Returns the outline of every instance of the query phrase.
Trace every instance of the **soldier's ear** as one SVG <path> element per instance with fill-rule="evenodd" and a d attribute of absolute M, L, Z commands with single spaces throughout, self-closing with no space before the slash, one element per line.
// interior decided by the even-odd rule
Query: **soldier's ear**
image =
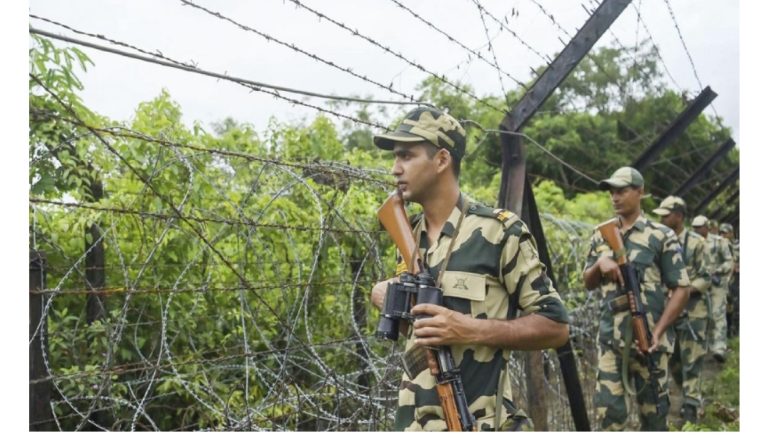
<path fill-rule="evenodd" d="M 444 148 L 440 148 L 437 153 L 438 165 L 438 171 L 441 172 L 445 170 L 450 170 L 452 163 L 452 157 L 449 151 Z"/>

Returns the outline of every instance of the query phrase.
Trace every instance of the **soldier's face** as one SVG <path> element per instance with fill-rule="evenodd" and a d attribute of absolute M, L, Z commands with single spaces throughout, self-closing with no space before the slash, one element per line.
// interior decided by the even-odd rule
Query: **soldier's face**
<path fill-rule="evenodd" d="M 620 188 L 612 188 L 610 191 L 613 209 L 616 214 L 620 216 L 626 216 L 638 212 L 640 208 L 640 203 L 643 193 L 643 189 L 630 186 Z"/>
<path fill-rule="evenodd" d="M 430 158 L 428 145 L 420 143 L 416 144 L 410 143 L 396 143 L 393 151 L 395 158 L 391 173 L 396 179 L 398 188 L 402 193 L 404 200 L 412 202 L 421 202 L 429 197 L 430 191 L 435 182 L 438 168 L 438 161 L 436 153 Z"/>
<path fill-rule="evenodd" d="M 673 212 L 669 214 L 660 218 L 661 223 L 668 227 L 672 229 L 676 229 L 682 222 L 682 218 L 680 214 L 681 213 Z"/>
<path fill-rule="evenodd" d="M 696 227 L 693 227 L 695 232 L 707 238 L 709 230 L 707 226 L 700 226 Z"/>
<path fill-rule="evenodd" d="M 675 228 L 675 221 L 672 214 L 671 214 L 664 216 L 660 217 L 660 219 L 661 223 L 670 228 Z"/>

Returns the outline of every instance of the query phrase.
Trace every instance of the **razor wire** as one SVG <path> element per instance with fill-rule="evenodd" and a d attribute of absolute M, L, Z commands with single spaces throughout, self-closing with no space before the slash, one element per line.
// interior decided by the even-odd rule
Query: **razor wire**
<path fill-rule="evenodd" d="M 195 145 L 115 126 L 95 126 L 73 117 L 40 112 L 33 116 L 68 123 L 79 141 L 102 147 L 94 137 L 100 133 L 124 158 L 139 150 L 151 151 L 149 163 L 130 160 L 144 186 L 127 194 L 116 193 L 97 202 L 30 198 L 30 213 L 37 246 L 48 256 L 48 288 L 32 292 L 46 297 L 43 315 L 47 322 L 46 376 L 40 382 L 52 383 L 55 396 L 51 403 L 59 430 L 386 430 L 391 428 L 400 375 L 399 348 L 373 337 L 377 312 L 371 311 L 367 297 L 371 284 L 390 275 L 391 245 L 376 225 L 374 212 L 353 213 L 352 198 L 368 191 L 383 200 L 391 186 L 381 181 L 383 170 L 359 168 L 342 163 L 305 163 Z M 559 279 L 579 271 L 582 252 L 570 237 L 562 247 L 552 240 Z M 99 242 L 106 245 L 105 287 L 85 285 L 87 255 Z M 589 326 L 594 310 L 583 304 L 572 309 L 575 344 L 588 351 L 594 347 Z M 552 428 L 568 429 L 567 406 L 557 372 L 551 372 L 549 386 L 555 419 Z M 545 224 L 564 236 L 583 234 L 590 227 L 544 215 Z M 86 323 L 85 296 L 103 296 L 108 311 L 104 319 Z M 346 188 L 316 183 L 319 169 L 336 171 L 351 180 Z M 283 202 L 304 198 L 306 215 L 313 223 L 300 224 Z M 83 243 L 84 224 L 98 223 L 103 233 L 100 241 Z M 217 195 L 222 211 L 205 211 L 192 203 Z M 520 389 L 526 385 L 521 363 L 513 357 L 510 366 Z M 216 260 L 212 249 L 194 230 L 199 225 L 205 229 L 208 242 L 229 261 Z M 175 210 L 160 201 L 150 186 L 175 200 Z M 250 185 L 232 181 L 232 175 L 254 175 Z M 175 424 L 169 424 L 169 406 L 181 412 Z M 546 355 L 548 369 L 557 370 L 557 357 Z M 335 326 L 336 339 L 329 339 L 327 324 Z M 186 177 L 168 180 L 167 175 L 182 171 Z M 232 266 L 250 285 L 229 272 Z M 172 249 L 185 240 L 187 250 Z M 242 192 L 232 198 L 232 187 Z M 211 166 L 212 156 L 221 162 Z M 564 288 L 564 298 L 573 294 Z"/>

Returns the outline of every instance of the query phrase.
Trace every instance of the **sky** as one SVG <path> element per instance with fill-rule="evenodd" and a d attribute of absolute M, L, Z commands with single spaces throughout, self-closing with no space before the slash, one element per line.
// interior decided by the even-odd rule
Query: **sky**
<path fill-rule="evenodd" d="M 4 155 L 0 161 L 3 195 L 6 251 L 0 251 L 0 265 L 9 276 L 6 281 L 6 315 L 0 319 L 8 348 L 17 360 L 5 362 L 15 369 L 7 374 L 25 376 L 27 339 L 18 333 L 25 325 L 26 281 L 28 238 L 24 230 L 28 230 L 27 83 L 28 25 L 72 36 L 71 32 L 27 16 L 33 14 L 63 23 L 82 31 L 96 33 L 185 61 L 194 61 L 201 68 L 283 86 L 342 95 L 364 95 L 384 99 L 399 98 L 366 82 L 330 68 L 176 0 L 132 1 L 98 0 L 7 2 L 0 17 L 4 68 L 0 69 L 0 125 Z M 765 381 L 761 374 L 760 337 L 763 299 L 759 249 L 767 246 L 762 222 L 765 212 L 762 192 L 764 103 L 768 98 L 764 85 L 765 2 L 725 0 L 669 0 L 702 85 L 711 87 L 719 95 L 705 113 L 717 112 L 733 130 L 740 152 L 742 288 L 742 383 L 741 430 L 757 430 L 761 414 L 757 395 Z M 156 97 L 164 87 L 181 106 L 186 122 L 198 121 L 206 125 L 230 116 L 263 130 L 272 116 L 282 121 L 311 119 L 316 112 L 295 107 L 229 83 L 85 49 L 95 64 L 82 77 L 85 105 L 116 120 L 128 120 L 139 103 Z M 232 1 L 194 1 L 251 27 L 279 38 L 408 94 L 426 76 L 398 59 L 295 6 L 290 0 Z M 472 85 L 478 94 L 498 94 L 500 88 L 514 85 L 478 59 L 466 62 L 468 53 L 388 0 L 301 1 L 375 39 L 433 71 Z M 588 17 L 578 0 L 483 1 L 488 12 L 503 20 L 538 52 L 554 58 L 568 39 L 539 9 L 538 2 L 572 36 Z M 677 86 L 695 93 L 700 89 L 665 0 L 635 0 L 610 28 L 623 45 L 634 48 L 635 37 L 648 38 L 645 28 L 637 25 L 637 6 Z M 464 44 L 492 59 L 480 16 L 472 0 L 408 1 L 409 7 Z M 530 67 L 541 65 L 541 59 L 508 33 L 489 21 L 491 41 L 501 69 L 517 79 L 528 80 Z M 3 409 L 17 421 L 5 423 L 5 429 L 28 430 L 23 402 Z M 23 377 L 7 381 L 11 393 L 25 394 L 28 389 Z M 596 46 L 608 45 L 614 37 L 608 32 Z"/>
<path fill-rule="evenodd" d="M 428 74 L 288 0 L 236 1 L 189 0 L 251 29 L 245 29 L 178 0 L 68 0 L 32 0 L 28 13 L 64 24 L 80 31 L 97 34 L 196 65 L 200 68 L 265 83 L 335 95 L 354 95 L 401 101 L 403 97 L 267 39 L 260 32 L 304 50 L 410 96 Z M 519 39 L 485 14 L 487 33 L 474 0 L 410 1 L 405 6 L 457 41 L 453 41 L 390 0 L 299 1 L 303 4 L 345 24 L 438 75 L 446 75 L 450 81 L 470 84 L 478 95 L 498 94 L 532 78 L 530 70 L 545 63 L 541 56 L 554 58 L 589 16 L 584 6 L 595 9 L 596 0 L 527 0 L 482 2 L 486 10 L 518 35 Z M 637 40 L 652 38 L 663 58 L 666 81 L 675 89 L 694 97 L 707 84 L 719 95 L 705 113 L 721 115 L 739 143 L 739 72 L 738 1 L 729 0 L 670 0 L 672 15 L 664 0 L 636 0 L 628 6 L 596 46 L 620 43 L 633 49 Z M 82 77 L 85 88 L 82 94 L 87 106 L 116 120 L 128 120 L 139 103 L 154 98 L 164 87 L 181 106 L 186 124 L 198 120 L 206 126 L 229 116 L 263 130 L 272 116 L 283 122 L 315 117 L 316 111 L 287 103 L 265 94 L 253 93 L 240 85 L 84 48 L 95 64 Z M 106 43 L 31 17 L 31 26 L 101 44 Z M 310 99 L 311 103 L 326 106 L 323 99 Z M 503 74 L 493 68 L 494 55 Z M 482 55 L 485 61 L 471 54 L 465 47 Z"/>

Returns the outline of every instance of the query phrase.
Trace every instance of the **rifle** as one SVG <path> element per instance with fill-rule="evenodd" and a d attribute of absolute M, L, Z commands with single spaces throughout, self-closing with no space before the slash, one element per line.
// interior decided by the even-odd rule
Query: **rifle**
<path fill-rule="evenodd" d="M 621 272 L 624 284 L 623 291 L 626 295 L 629 303 L 633 335 L 644 358 L 648 369 L 652 386 L 651 390 L 657 413 L 660 413 L 660 404 L 659 395 L 661 391 L 658 380 L 662 372 L 658 367 L 653 357 L 649 352 L 652 342 L 652 336 L 645 309 L 641 300 L 639 284 L 634 266 L 628 260 L 622 237 L 618 228 L 619 218 L 614 218 L 596 226 L 603 238 L 613 251 Z"/>
<path fill-rule="evenodd" d="M 425 348 L 427 362 L 431 375 L 435 377 L 437 383 L 436 388 L 447 426 L 449 431 L 471 431 L 475 429 L 475 419 L 470 413 L 459 371 L 454 362 L 449 346 L 441 346 L 434 349 Z M 433 297 L 438 294 L 438 304 L 442 304 L 442 292 L 431 285 L 423 286 L 431 281 L 431 276 L 425 271 L 419 255 L 417 245 L 413 237 L 413 232 L 405 212 L 402 195 L 399 191 L 394 191 L 377 212 L 378 218 L 396 245 L 407 266 L 408 273 L 417 278 L 422 285 L 418 290 L 427 289 Z M 394 335 L 384 335 L 391 339 L 397 339 L 397 317 L 386 317 L 383 313 L 379 327 L 394 328 Z M 413 295 L 406 294 L 409 301 L 405 303 L 406 309 L 400 317 L 404 317 L 409 311 Z M 387 295 L 388 301 L 395 291 L 390 283 Z"/>

